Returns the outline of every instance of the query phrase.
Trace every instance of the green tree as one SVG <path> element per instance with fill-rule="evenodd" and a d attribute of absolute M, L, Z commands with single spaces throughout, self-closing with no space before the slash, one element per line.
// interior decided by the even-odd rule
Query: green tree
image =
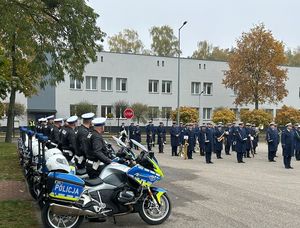
<path fill-rule="evenodd" d="M 134 111 L 135 117 L 134 115 L 134 120 L 136 120 L 139 125 L 140 121 L 143 123 L 146 123 L 147 122 L 146 118 L 148 113 L 148 106 L 144 104 L 140 103 L 135 103 L 131 105 L 131 107 Z"/>
<path fill-rule="evenodd" d="M 293 50 L 289 49 L 285 52 L 285 54 L 287 58 L 287 64 L 288 66 L 292 66 L 299 67 L 300 65 L 300 47 L 298 47 L 298 48 L 292 51 Z"/>
<path fill-rule="evenodd" d="M 222 122 L 224 124 L 231 123 L 235 121 L 236 119 L 235 113 L 229 109 L 225 108 L 218 108 L 220 109 L 215 109 L 213 113 L 212 121 L 215 123 Z"/>
<path fill-rule="evenodd" d="M 255 109 L 258 109 L 259 104 L 267 103 L 277 103 L 287 96 L 288 92 L 285 87 L 285 83 L 287 79 L 287 70 L 279 65 L 286 63 L 286 58 L 284 52 L 284 47 L 283 43 L 275 39 L 270 31 L 266 29 L 264 25 L 260 24 L 251 29 L 249 33 L 243 33 L 241 38 L 237 42 L 237 46 L 234 50 L 229 59 L 229 70 L 225 71 L 225 77 L 223 80 L 224 87 L 234 90 L 237 95 L 235 100 L 235 104 L 255 104 Z"/>
<path fill-rule="evenodd" d="M 300 111 L 297 109 L 290 106 L 283 105 L 281 109 L 277 111 L 275 119 L 276 123 L 281 126 L 285 126 L 288 123 L 293 123 L 291 124 L 299 123 L 300 121 Z"/>
<path fill-rule="evenodd" d="M 138 32 L 132 29 L 124 29 L 123 31 L 113 36 L 108 38 L 108 40 L 109 48 L 111 52 L 130 53 L 134 53 L 138 54 L 143 53 L 144 49 L 144 46 L 142 42 L 139 38 Z"/>
<path fill-rule="evenodd" d="M 273 117 L 271 114 L 261 109 L 255 109 L 251 111 L 249 110 L 247 110 L 241 111 L 240 116 L 241 121 L 242 121 L 245 123 L 249 123 L 254 124 L 257 126 L 261 125 L 266 126 L 272 121 Z"/>
<path fill-rule="evenodd" d="M 123 113 L 125 109 L 129 106 L 129 103 L 127 101 L 123 100 L 118 100 L 120 101 L 116 101 L 113 105 L 114 110 L 116 115 L 116 117 L 118 121 L 118 125 L 119 127 L 119 122 L 120 118 L 123 118 Z"/>
<path fill-rule="evenodd" d="M 197 123 L 199 119 L 198 110 L 196 108 L 190 107 L 180 107 L 179 111 L 180 113 L 180 122 L 183 122 L 184 124 L 191 123 Z M 174 110 L 172 113 L 172 120 L 175 121 L 176 121 L 177 117 L 177 110 Z"/>
<path fill-rule="evenodd" d="M 209 60 L 213 60 L 228 61 L 231 51 L 228 49 L 223 49 L 217 46 L 214 46 L 207 41 L 205 40 L 203 41 L 198 42 L 197 46 L 197 50 L 194 51 L 192 57 L 193 58 L 198 59 Z"/>
<path fill-rule="evenodd" d="M 84 0 L 66 0 L 62 1 L 52 0 L 30 1 L 2 0 L 0 4 L 0 43 L 5 53 L 9 60 L 10 70 L 8 77 L 10 98 L 9 102 L 8 115 L 6 138 L 5 142 L 11 142 L 13 125 L 14 122 L 13 117 L 16 93 L 19 92 L 29 96 L 36 92 L 39 86 L 45 86 L 49 81 L 53 86 L 64 80 L 65 73 L 71 77 L 81 80 L 85 65 L 91 61 L 96 61 L 96 53 L 101 50 L 101 46 L 98 42 L 105 34 L 96 25 L 97 15 L 92 8 L 88 6 Z"/>
<path fill-rule="evenodd" d="M 5 57 L 4 53 L 4 49 L 3 49 L 0 44 L 0 99 L 4 99 L 6 98 L 9 86 L 8 76 L 9 74 L 9 69 L 10 67 L 8 59 Z"/>
<path fill-rule="evenodd" d="M 93 105 L 93 104 L 86 101 L 83 101 L 78 103 L 74 105 L 73 105 L 70 111 L 71 111 L 71 115 L 76 115 L 80 117 L 81 117 L 82 114 L 91 112 L 96 114 L 97 112 L 97 105 Z"/>
<path fill-rule="evenodd" d="M 160 27 L 159 26 L 155 26 L 150 29 L 150 33 L 152 40 L 151 48 L 154 55 L 155 54 L 161 56 L 174 56 L 178 54 L 178 47 L 179 45 L 177 37 L 174 34 L 173 30 L 170 26 L 166 25 Z"/>

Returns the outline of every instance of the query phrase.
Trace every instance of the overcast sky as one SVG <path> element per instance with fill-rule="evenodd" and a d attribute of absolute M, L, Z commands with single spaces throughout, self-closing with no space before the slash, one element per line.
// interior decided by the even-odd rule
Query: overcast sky
<path fill-rule="evenodd" d="M 151 41 L 149 33 L 149 29 L 153 26 L 169 25 L 173 28 L 176 36 L 183 21 L 187 20 L 188 24 L 181 30 L 181 45 L 183 52 L 183 56 L 190 56 L 197 46 L 197 42 L 203 40 L 207 40 L 215 46 L 219 46 L 223 48 L 229 48 L 235 45 L 236 39 L 240 37 L 242 32 L 248 32 L 251 27 L 255 24 L 263 22 L 273 33 L 276 39 L 282 40 L 287 47 L 294 48 L 300 46 L 300 31 L 299 27 L 300 17 L 300 0 L 294 0 L 208 0 L 151 0 L 147 1 L 143 0 L 89 0 L 88 3 L 100 16 L 97 23 L 108 36 L 112 36 L 125 28 L 130 28 L 136 30 L 145 46 L 145 48 L 150 49 Z M 104 46 L 106 51 L 109 49 L 105 40 Z"/>

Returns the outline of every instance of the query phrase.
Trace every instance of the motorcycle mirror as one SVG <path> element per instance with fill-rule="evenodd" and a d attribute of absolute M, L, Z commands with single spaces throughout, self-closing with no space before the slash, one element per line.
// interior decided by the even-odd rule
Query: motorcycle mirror
<path fill-rule="evenodd" d="M 111 137 L 116 141 L 118 145 L 123 147 L 127 147 L 125 143 L 123 142 L 118 138 L 114 136 Z"/>
<path fill-rule="evenodd" d="M 131 139 L 132 143 L 139 147 L 140 148 L 144 151 L 149 152 L 146 147 L 141 144 L 135 140 L 133 139 Z"/>

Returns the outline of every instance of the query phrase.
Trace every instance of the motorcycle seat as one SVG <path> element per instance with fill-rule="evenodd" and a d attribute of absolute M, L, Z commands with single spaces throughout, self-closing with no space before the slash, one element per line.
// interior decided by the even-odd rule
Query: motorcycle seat
<path fill-rule="evenodd" d="M 103 183 L 103 180 L 102 179 L 98 177 L 99 178 L 91 179 L 85 179 L 85 183 L 88 187 L 89 185 L 90 187 L 99 185 Z"/>
<path fill-rule="evenodd" d="M 76 175 L 82 175 L 86 174 L 86 169 L 84 168 L 82 169 L 77 169 L 76 171 Z"/>

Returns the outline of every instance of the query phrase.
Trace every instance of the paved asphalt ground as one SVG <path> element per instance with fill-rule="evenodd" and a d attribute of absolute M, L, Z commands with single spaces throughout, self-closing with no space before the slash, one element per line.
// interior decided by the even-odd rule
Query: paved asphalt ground
<path fill-rule="evenodd" d="M 158 227 L 194 227 L 217 228 L 221 227 L 236 228 L 251 227 L 259 228 L 261 227 L 300 228 L 300 162 L 292 161 L 293 170 L 283 168 L 281 151 L 279 151 L 276 163 L 271 163 L 267 161 L 267 149 L 266 144 L 261 143 L 258 149 L 258 153 L 255 158 L 247 158 L 245 164 L 238 164 L 236 161 L 236 154 L 234 153 L 230 156 L 223 155 L 224 160 L 216 160 L 213 154 L 213 160 L 214 164 L 204 164 L 204 157 L 199 156 L 199 153 L 195 153 L 192 160 L 183 160 L 183 158 L 170 156 L 170 148 L 166 146 L 165 153 L 156 155 L 165 173 L 165 178 L 158 184 L 168 189 L 173 208 L 170 218 L 163 224 Z M 149 227 L 140 218 L 138 214 L 133 214 L 117 218 L 117 225 L 113 224 L 113 220 L 111 219 L 104 223 L 86 223 L 82 226 L 88 228 L 99 227 Z"/>

